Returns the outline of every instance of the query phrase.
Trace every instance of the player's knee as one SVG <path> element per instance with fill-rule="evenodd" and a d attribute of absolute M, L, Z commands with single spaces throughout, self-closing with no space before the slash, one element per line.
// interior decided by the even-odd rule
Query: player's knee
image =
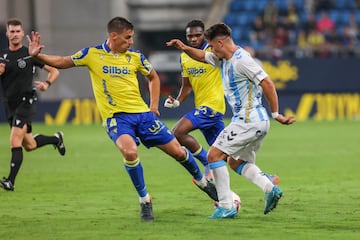
<path fill-rule="evenodd" d="M 27 141 L 29 140 L 25 140 L 22 142 L 22 146 L 25 150 L 25 151 L 29 152 L 35 150 L 37 148 L 37 144 L 35 140 Z"/>
<path fill-rule="evenodd" d="M 173 152 L 173 156 L 177 161 L 181 161 L 185 160 L 188 156 L 186 155 L 188 155 L 188 151 L 184 148 L 182 147 L 180 147 L 176 149 L 177 150 Z"/>
<path fill-rule="evenodd" d="M 129 149 L 121 151 L 123 152 L 123 154 L 124 158 L 128 160 L 129 161 L 134 160 L 138 158 L 138 155 L 137 150 L 133 149 Z"/>
<path fill-rule="evenodd" d="M 36 149 L 36 145 L 32 144 L 24 144 L 23 147 L 24 148 L 26 152 L 28 152 L 32 151 Z"/>
<path fill-rule="evenodd" d="M 184 134 L 182 132 L 175 128 L 175 129 L 172 130 L 172 132 L 177 139 L 180 140 L 183 138 Z"/>
<path fill-rule="evenodd" d="M 210 162 L 214 162 L 218 160 L 220 160 L 216 158 L 215 154 L 213 154 L 213 151 L 212 153 L 211 148 L 208 152 L 207 157 L 209 164 Z"/>

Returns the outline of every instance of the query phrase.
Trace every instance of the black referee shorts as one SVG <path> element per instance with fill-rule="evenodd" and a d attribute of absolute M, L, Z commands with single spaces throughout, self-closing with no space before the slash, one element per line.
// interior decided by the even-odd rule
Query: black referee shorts
<path fill-rule="evenodd" d="M 31 133 L 32 132 L 32 128 L 31 124 L 34 117 L 36 113 L 36 102 L 21 101 L 20 103 L 13 105 L 15 104 L 5 104 L 5 110 L 8 121 L 10 127 L 17 127 L 22 128 L 26 123 L 27 127 L 27 133 Z"/>

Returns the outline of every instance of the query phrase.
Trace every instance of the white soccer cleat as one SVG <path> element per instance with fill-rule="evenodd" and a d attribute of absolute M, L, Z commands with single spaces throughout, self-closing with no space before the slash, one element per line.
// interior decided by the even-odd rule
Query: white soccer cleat
<path fill-rule="evenodd" d="M 234 206 L 237 212 L 241 209 L 241 200 L 239 195 L 232 191 L 232 194 Z M 220 205 L 219 204 L 216 200 L 214 203 L 214 207 L 216 208 Z"/>

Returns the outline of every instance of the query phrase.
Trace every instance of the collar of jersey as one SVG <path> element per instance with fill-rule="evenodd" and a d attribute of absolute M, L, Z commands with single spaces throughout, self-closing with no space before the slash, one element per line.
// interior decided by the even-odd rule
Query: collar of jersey
<path fill-rule="evenodd" d="M 204 50 L 208 48 L 208 46 L 209 46 L 207 41 L 204 41 L 200 48 L 202 50 Z"/>
<path fill-rule="evenodd" d="M 111 52 L 111 50 L 107 44 L 107 40 L 105 40 L 105 42 L 103 44 L 103 48 L 107 53 Z"/>

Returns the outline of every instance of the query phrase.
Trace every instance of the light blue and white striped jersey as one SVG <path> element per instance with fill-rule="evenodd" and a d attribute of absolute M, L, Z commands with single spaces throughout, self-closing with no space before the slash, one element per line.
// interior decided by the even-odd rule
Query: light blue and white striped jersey
<path fill-rule="evenodd" d="M 209 63 L 220 68 L 222 76 L 222 80 L 226 98 L 228 103 L 231 107 L 233 115 L 232 122 L 239 122 L 239 121 L 248 123 L 269 120 L 269 117 L 266 110 L 262 104 L 262 89 L 259 84 L 264 78 L 268 76 L 267 74 L 250 55 L 247 51 L 240 47 L 239 47 L 229 60 L 222 59 L 218 59 L 215 54 L 207 52 L 204 59 Z"/>

